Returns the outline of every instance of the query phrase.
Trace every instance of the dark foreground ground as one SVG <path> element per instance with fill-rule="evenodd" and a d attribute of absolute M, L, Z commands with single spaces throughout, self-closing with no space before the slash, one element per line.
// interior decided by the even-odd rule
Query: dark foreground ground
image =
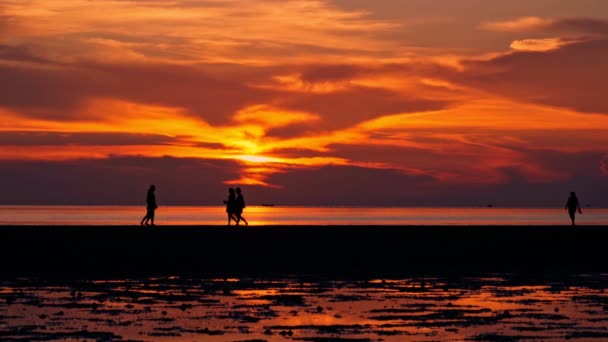
<path fill-rule="evenodd" d="M 1 276 L 9 279 L 17 276 L 70 277 L 143 277 L 156 275 L 237 276 L 275 276 L 301 274 L 358 276 L 423 274 L 428 275 L 473 274 L 496 272 L 567 273 L 608 272 L 607 254 L 608 227 L 588 226 L 581 227 L 487 226 L 474 227 L 462 226 L 437 227 L 391 226 L 277 226 L 242 228 L 187 226 L 161 226 L 150 228 L 131 226 L 94 227 L 72 226 L 36 227 L 26 226 L 6 227 L 0 227 L 0 259 L 3 263 Z"/>
<path fill-rule="evenodd" d="M 0 341 L 60 341 L 71 340 L 98 341 L 234 341 L 267 342 L 300 341 L 320 342 L 485 341 L 605 341 L 608 337 L 608 271 L 604 247 L 608 237 L 607 227 L 388 227 L 371 226 L 365 227 L 259 227 L 245 228 L 168 226 L 152 228 L 131 227 L 0 227 Z"/>

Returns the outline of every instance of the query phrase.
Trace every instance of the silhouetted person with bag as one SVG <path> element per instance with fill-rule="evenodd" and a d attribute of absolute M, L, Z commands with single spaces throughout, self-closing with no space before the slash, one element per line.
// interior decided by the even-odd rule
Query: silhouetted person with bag
<path fill-rule="evenodd" d="M 223 201 L 226 206 L 226 211 L 228 218 L 228 225 L 229 227 L 232 219 L 236 222 L 238 222 L 236 217 L 235 215 L 236 201 L 235 192 L 233 188 L 229 188 L 228 190 L 229 194 L 228 199 Z"/>
<path fill-rule="evenodd" d="M 240 188 L 236 188 L 236 194 L 237 194 L 235 206 L 235 213 L 237 218 L 236 223 L 237 227 L 242 219 L 244 221 L 247 226 L 249 224 L 248 223 L 246 219 L 242 216 L 243 209 L 246 207 L 244 198 L 243 196 Z"/>
<path fill-rule="evenodd" d="M 577 209 L 579 214 L 583 214 L 582 213 L 577 196 L 576 196 L 575 192 L 571 192 L 570 196 L 566 204 L 565 209 L 568 209 L 569 215 L 571 219 L 573 227 L 574 225 L 575 227 L 575 217 Z"/>
<path fill-rule="evenodd" d="M 148 191 L 146 200 L 147 202 L 147 212 L 140 223 L 140 225 L 150 225 L 154 226 L 154 221 L 155 211 L 158 207 L 156 202 L 156 198 L 154 193 L 155 191 L 155 186 L 151 185 Z"/>

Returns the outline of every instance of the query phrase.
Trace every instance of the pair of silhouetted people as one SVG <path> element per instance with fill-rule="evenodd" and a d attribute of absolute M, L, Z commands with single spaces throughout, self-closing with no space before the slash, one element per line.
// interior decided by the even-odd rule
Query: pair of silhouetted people
<path fill-rule="evenodd" d="M 158 207 L 156 202 L 155 191 L 155 186 L 153 185 L 152 184 L 148 190 L 146 201 L 147 203 L 147 212 L 145 216 L 141 219 L 140 225 L 150 225 L 154 226 L 154 221 L 155 211 Z"/>
<path fill-rule="evenodd" d="M 226 204 L 226 210 L 228 217 L 228 224 L 229 226 L 233 219 L 238 227 L 241 220 L 245 222 L 246 226 L 248 223 L 244 216 L 242 216 L 243 209 L 246 207 L 244 197 L 240 188 L 233 189 L 232 187 L 228 189 L 229 194 L 228 199 L 223 202 Z"/>
<path fill-rule="evenodd" d="M 578 199 L 575 193 L 576 192 L 571 192 L 570 197 L 569 197 L 565 206 L 565 209 L 567 209 L 573 226 L 575 225 L 575 218 L 576 212 L 578 209 L 578 213 L 582 215 L 582 213 Z"/>

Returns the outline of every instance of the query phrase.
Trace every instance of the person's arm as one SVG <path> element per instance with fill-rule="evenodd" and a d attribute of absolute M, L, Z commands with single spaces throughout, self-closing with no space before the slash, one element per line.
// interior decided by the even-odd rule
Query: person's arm
<path fill-rule="evenodd" d="M 582 213 L 579 202 L 578 201 L 577 199 L 577 204 L 576 202 L 579 214 L 583 214 Z"/>

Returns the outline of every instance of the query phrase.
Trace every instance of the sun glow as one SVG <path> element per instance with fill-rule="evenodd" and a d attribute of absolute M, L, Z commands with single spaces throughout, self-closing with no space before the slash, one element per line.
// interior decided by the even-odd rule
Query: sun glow
<path fill-rule="evenodd" d="M 268 157 L 264 156 L 254 155 L 238 155 L 240 156 L 230 157 L 232 158 L 243 161 L 251 163 L 279 163 L 282 161 L 278 158 Z"/>

